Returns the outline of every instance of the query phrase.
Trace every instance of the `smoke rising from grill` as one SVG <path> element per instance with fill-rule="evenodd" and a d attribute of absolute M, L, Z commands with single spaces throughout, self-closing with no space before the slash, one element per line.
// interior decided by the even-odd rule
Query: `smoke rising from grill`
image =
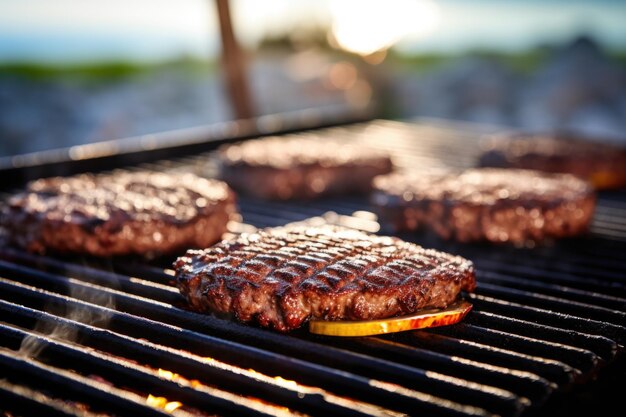
<path fill-rule="evenodd" d="M 64 307 L 55 303 L 50 303 L 46 306 L 45 311 L 73 321 L 96 326 L 106 328 L 111 316 L 107 310 L 96 309 L 90 310 L 79 305 L 66 304 Z M 109 292 L 102 292 L 90 291 L 84 284 L 76 286 L 74 278 L 68 278 L 69 289 L 68 294 L 70 297 L 111 309 L 115 309 L 115 303 L 113 298 Z M 46 335 L 52 338 L 72 342 L 77 341 L 77 328 L 69 326 L 65 323 L 59 322 L 53 325 L 46 322 L 40 321 L 35 324 L 34 332 Z M 35 335 L 29 335 L 23 339 L 18 353 L 23 356 L 34 358 L 38 357 L 44 348 Z M 116 283 L 111 283 L 109 287 L 117 287 Z"/>

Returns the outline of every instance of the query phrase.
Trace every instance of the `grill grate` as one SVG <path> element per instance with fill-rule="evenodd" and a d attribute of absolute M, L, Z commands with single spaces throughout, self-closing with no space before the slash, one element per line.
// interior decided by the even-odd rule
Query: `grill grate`
<path fill-rule="evenodd" d="M 590 236 L 528 249 L 456 244 L 425 235 L 402 235 L 404 239 L 465 256 L 477 265 L 478 290 L 470 296 L 475 308 L 462 323 L 453 326 L 376 337 L 336 338 L 312 335 L 303 330 L 284 335 L 183 310 L 183 301 L 172 283 L 171 259 L 142 262 L 136 259 L 97 260 L 32 255 L 10 247 L 0 248 L 0 408 L 9 415 L 120 415 L 338 415 L 555 416 L 594 412 L 618 404 L 619 394 L 612 382 L 625 375 L 622 353 L 626 339 L 626 200 L 624 192 L 601 193 Z M 490 129 L 433 121 L 406 123 L 380 120 L 319 130 L 319 134 L 391 149 L 400 167 L 471 167 L 476 156 L 478 137 Z M 366 198 L 352 197 L 326 199 L 309 203 L 270 202 L 241 197 L 239 202 L 245 224 L 238 229 L 281 225 L 320 215 L 325 221 L 378 233 L 379 229 Z M 141 168 L 164 170 L 192 170 L 203 175 L 216 174 L 210 150 L 200 155 L 143 164 Z M 167 409 L 147 405 L 148 394 L 158 398 Z"/>

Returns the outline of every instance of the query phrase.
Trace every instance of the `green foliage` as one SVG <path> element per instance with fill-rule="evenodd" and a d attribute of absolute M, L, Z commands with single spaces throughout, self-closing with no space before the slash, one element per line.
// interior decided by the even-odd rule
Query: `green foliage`
<path fill-rule="evenodd" d="M 318 24 L 312 23 L 306 25 L 291 28 L 287 30 L 266 33 L 260 42 L 257 48 L 258 51 L 277 50 L 290 52 L 313 48 L 318 50 L 331 51 L 332 49 L 328 40 L 328 28 Z"/>
<path fill-rule="evenodd" d="M 215 70 L 217 65 L 215 62 L 183 57 L 172 61 L 153 63 L 144 63 L 125 61 L 114 61 L 80 64 L 53 64 L 22 62 L 0 64 L 0 76 L 15 76 L 35 80 L 58 79 L 67 79 L 102 82 L 135 76 L 140 76 L 164 70 L 178 70 L 187 72 L 191 75 L 204 75 Z"/>
<path fill-rule="evenodd" d="M 476 50 L 465 52 L 461 54 L 440 54 L 432 53 L 408 55 L 399 53 L 393 50 L 389 52 L 389 61 L 404 66 L 416 72 L 424 72 L 434 70 L 443 65 L 445 65 L 461 58 L 472 57 L 482 58 L 492 60 L 521 73 L 531 73 L 547 60 L 549 56 L 549 51 L 544 48 L 538 48 L 525 51 L 513 52 L 506 52 L 483 50 Z"/>
<path fill-rule="evenodd" d="M 412 71 L 419 72 L 424 72 L 434 70 L 443 65 L 446 65 L 461 58 L 474 57 L 488 59 L 498 63 L 522 74 L 529 74 L 536 70 L 548 61 L 554 49 L 547 46 L 543 46 L 521 51 L 514 51 L 508 52 L 502 51 L 480 50 L 473 50 L 458 54 L 438 54 L 434 53 L 418 54 L 409 55 L 400 53 L 392 49 L 389 53 L 389 61 L 396 64 L 404 66 Z M 626 51 L 620 51 L 610 50 L 606 53 L 611 59 L 622 66 L 626 67 Z"/>
<path fill-rule="evenodd" d="M 616 61 L 619 62 L 622 66 L 626 67 L 626 51 L 613 51 L 608 54 Z"/>

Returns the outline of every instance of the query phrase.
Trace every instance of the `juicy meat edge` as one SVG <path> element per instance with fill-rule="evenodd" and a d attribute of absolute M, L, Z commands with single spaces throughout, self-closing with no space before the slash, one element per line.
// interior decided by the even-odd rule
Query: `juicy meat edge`
<path fill-rule="evenodd" d="M 230 285 L 229 280 L 237 277 L 210 275 L 203 271 L 194 274 L 192 265 L 198 262 L 198 251 L 190 251 L 175 263 L 178 287 L 192 310 L 207 313 L 214 313 L 220 316 L 233 316 L 241 322 L 256 322 L 262 326 L 285 332 L 298 328 L 311 318 L 330 320 L 369 320 L 386 318 L 414 313 L 423 308 L 444 308 L 458 299 L 461 291 L 473 292 L 476 287 L 475 273 L 472 262 L 445 253 L 448 260 L 430 271 L 416 270 L 401 284 L 385 288 L 367 289 L 360 287 L 355 290 L 324 290 L 317 287 L 291 287 L 280 284 L 273 285 L 258 285 L 248 282 L 243 285 Z"/>

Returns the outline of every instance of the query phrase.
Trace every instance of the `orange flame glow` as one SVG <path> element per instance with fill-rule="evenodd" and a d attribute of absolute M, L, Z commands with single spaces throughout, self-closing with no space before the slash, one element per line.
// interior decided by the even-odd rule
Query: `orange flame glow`
<path fill-rule="evenodd" d="M 159 376 L 163 378 L 168 380 L 175 381 L 180 378 L 180 375 L 167 370 L 166 370 L 159 368 L 157 372 Z"/>
<path fill-rule="evenodd" d="M 169 401 L 164 397 L 154 396 L 151 394 L 149 394 L 146 400 L 146 404 L 152 407 L 162 409 L 169 413 L 171 413 L 177 409 L 182 406 L 182 403 L 175 401 Z"/>
<path fill-rule="evenodd" d="M 183 405 L 181 402 L 175 401 L 168 401 L 168 399 L 164 397 L 156 396 L 149 394 L 145 402 L 150 406 L 162 409 L 169 413 L 171 413 Z M 163 369 L 159 368 L 157 372 L 160 377 L 171 381 L 184 380 L 179 374 Z"/>

